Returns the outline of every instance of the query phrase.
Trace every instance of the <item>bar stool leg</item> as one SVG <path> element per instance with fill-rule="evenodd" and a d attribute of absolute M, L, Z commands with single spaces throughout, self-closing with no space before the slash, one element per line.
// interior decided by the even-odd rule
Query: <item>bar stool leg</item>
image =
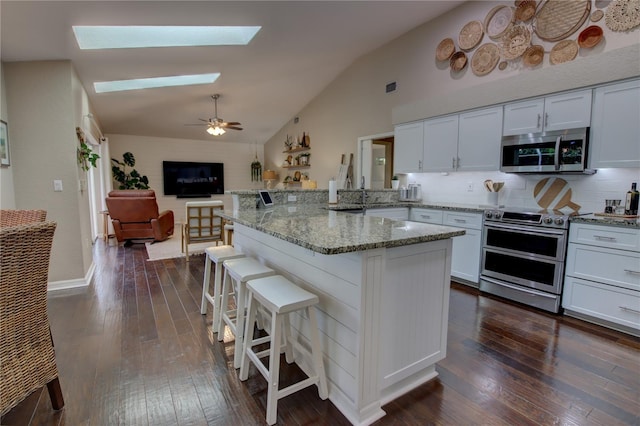
<path fill-rule="evenodd" d="M 240 380 L 244 381 L 248 379 L 249 363 L 249 356 L 247 356 L 248 350 L 252 348 L 253 338 L 252 330 L 256 320 L 256 309 L 257 303 L 254 299 L 250 290 L 248 291 L 247 314 L 247 320 L 245 324 L 245 337 L 243 344 L 241 366 L 239 376 Z"/>
<path fill-rule="evenodd" d="M 237 298 L 236 302 L 237 308 L 236 324 L 234 348 L 234 366 L 236 369 L 240 368 L 242 353 L 242 347 L 244 339 L 245 310 L 246 304 L 245 287 L 244 283 L 236 283 L 237 293 Z"/>
<path fill-rule="evenodd" d="M 223 265 L 220 261 L 216 263 L 214 279 L 214 299 L 215 303 L 213 309 L 213 323 L 212 328 L 215 332 L 219 329 L 219 325 L 221 320 L 221 312 L 222 308 L 221 305 L 222 301 L 227 299 L 222 297 L 221 280 L 223 272 Z"/>
<path fill-rule="evenodd" d="M 218 321 L 217 337 L 218 341 L 223 341 L 224 337 L 224 330 L 225 324 L 222 319 L 222 315 L 228 310 L 229 281 L 231 278 L 227 270 L 225 269 L 223 280 L 222 289 L 220 294 L 219 313 L 220 318 Z"/>
<path fill-rule="evenodd" d="M 293 349 L 291 335 L 290 314 L 285 314 L 283 320 L 284 324 L 284 328 L 285 358 L 287 363 L 290 364 L 294 362 Z"/>
<path fill-rule="evenodd" d="M 268 389 L 267 402 L 266 419 L 268 424 L 272 425 L 276 423 L 277 414 L 278 392 L 278 388 L 280 360 L 280 344 L 282 337 L 282 317 L 275 312 L 272 314 L 271 333 L 271 338 L 269 366 Z"/>
<path fill-rule="evenodd" d="M 207 300 L 206 296 L 209 290 L 210 277 L 211 273 L 211 264 L 212 262 L 206 254 L 205 256 L 205 266 L 203 282 L 203 290 L 201 304 L 201 308 L 200 313 L 205 316 L 207 312 Z M 216 292 L 214 294 L 214 301 L 218 297 Z M 214 319 L 214 326 L 213 330 L 216 331 L 215 324 L 215 317 Z M 214 305 L 214 315 L 216 310 Z"/>

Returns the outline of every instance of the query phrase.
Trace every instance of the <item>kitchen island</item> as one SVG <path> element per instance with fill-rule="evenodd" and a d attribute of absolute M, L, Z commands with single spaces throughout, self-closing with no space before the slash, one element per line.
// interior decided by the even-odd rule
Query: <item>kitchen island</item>
<path fill-rule="evenodd" d="M 260 260 L 300 286 L 319 295 L 318 318 L 330 399 L 353 424 L 369 424 L 385 415 L 382 405 L 436 377 L 435 363 L 446 356 L 452 237 L 465 234 L 463 229 L 331 211 L 321 206 L 283 206 L 266 209 L 248 209 L 222 212 L 221 216 L 235 222 L 234 245 L 243 252 Z M 303 316 L 298 315 L 291 319 L 295 338 L 308 347 L 308 324 Z M 295 353 L 296 362 L 308 372 L 309 361 L 300 353 Z"/>

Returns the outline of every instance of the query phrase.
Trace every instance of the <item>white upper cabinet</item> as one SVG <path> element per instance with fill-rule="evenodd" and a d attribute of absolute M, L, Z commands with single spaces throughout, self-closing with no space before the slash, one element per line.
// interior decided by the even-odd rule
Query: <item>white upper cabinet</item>
<path fill-rule="evenodd" d="M 591 155 L 591 168 L 598 168 L 621 167 L 636 168 L 640 167 L 640 79 L 596 88 L 594 97 L 593 116 L 593 125 L 591 131 L 590 151 Z"/>
<path fill-rule="evenodd" d="M 503 135 L 516 135 L 546 131 L 563 130 L 590 126 L 591 118 L 592 89 L 566 93 L 524 101 L 506 104 L 504 108 L 504 114 Z"/>
<path fill-rule="evenodd" d="M 458 144 L 458 152 L 457 171 L 493 171 L 499 169 L 501 137 L 501 131 L 503 119 L 503 108 L 500 106 L 460 114 L 459 119 Z"/>
<path fill-rule="evenodd" d="M 395 126 L 394 139 L 394 173 L 410 173 L 422 171 L 423 145 L 424 126 L 422 121 L 403 124 Z"/>
<path fill-rule="evenodd" d="M 422 171 L 428 172 L 445 171 L 450 171 L 455 170 L 457 162 L 458 128 L 459 115 L 453 115 L 424 121 L 424 135 L 423 166 Z"/>

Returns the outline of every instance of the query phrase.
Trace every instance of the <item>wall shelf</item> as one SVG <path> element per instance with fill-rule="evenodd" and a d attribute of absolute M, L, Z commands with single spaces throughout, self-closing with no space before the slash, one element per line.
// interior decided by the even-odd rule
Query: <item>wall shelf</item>
<path fill-rule="evenodd" d="M 299 147 L 295 148 L 291 148 L 293 149 L 283 151 L 283 153 L 290 153 L 299 152 L 308 151 L 312 148 L 308 147 Z"/>
<path fill-rule="evenodd" d="M 286 166 L 282 166 L 282 168 L 287 169 L 295 169 L 308 168 L 312 165 L 309 164 L 305 164 L 307 165 L 296 165 Z"/>

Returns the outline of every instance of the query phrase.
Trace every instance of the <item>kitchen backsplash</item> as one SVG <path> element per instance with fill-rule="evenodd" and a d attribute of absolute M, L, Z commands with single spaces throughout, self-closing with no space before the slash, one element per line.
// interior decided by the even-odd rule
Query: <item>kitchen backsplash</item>
<path fill-rule="evenodd" d="M 542 179 L 546 177 L 560 177 L 567 181 L 572 191 L 571 201 L 581 206 L 580 213 L 604 212 L 605 199 L 619 199 L 623 200 L 632 182 L 640 182 L 640 169 L 599 169 L 595 175 L 572 175 L 568 174 L 558 175 L 537 175 L 509 174 L 498 172 L 454 172 L 447 174 L 433 173 L 409 174 L 401 177 L 401 185 L 405 186 L 409 183 L 419 183 L 422 187 L 422 199 L 426 202 L 449 202 L 484 205 L 488 203 L 488 192 L 484 186 L 484 181 L 489 178 L 495 182 L 505 182 L 504 188 L 499 192 L 499 204 L 511 207 L 526 207 L 539 208 L 534 199 L 533 192 L 535 185 Z"/>

